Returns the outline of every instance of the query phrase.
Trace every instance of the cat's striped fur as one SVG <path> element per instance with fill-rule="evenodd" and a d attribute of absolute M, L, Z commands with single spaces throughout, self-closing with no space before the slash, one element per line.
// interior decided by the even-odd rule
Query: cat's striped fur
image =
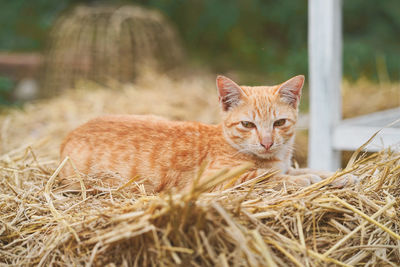
<path fill-rule="evenodd" d="M 280 170 L 275 179 L 301 185 L 308 185 L 321 179 L 321 173 L 312 174 L 308 171 L 294 170 L 290 168 L 299 102 L 305 76 L 297 76 L 280 85 L 251 87 L 238 85 L 226 77 L 218 76 L 217 85 L 222 113 L 222 123 L 218 125 L 208 125 L 196 122 L 186 122 L 172 121 L 153 116 L 123 115 L 104 116 L 90 121 L 71 132 L 61 146 L 61 158 L 70 157 L 80 172 L 103 178 L 106 184 L 112 184 L 121 179 L 126 181 L 138 175 L 147 190 L 157 192 L 171 188 L 183 189 L 190 186 L 203 161 L 208 163 L 204 177 L 224 167 L 234 167 L 247 162 L 254 163 L 254 168 L 240 178 L 240 182 L 269 170 Z M 75 174 L 71 165 L 66 165 L 61 173 L 66 184 L 69 177 Z"/>

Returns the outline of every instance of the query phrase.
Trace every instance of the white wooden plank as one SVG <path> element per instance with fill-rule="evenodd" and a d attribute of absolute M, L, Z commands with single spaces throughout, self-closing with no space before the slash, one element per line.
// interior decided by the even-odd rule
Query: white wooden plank
<path fill-rule="evenodd" d="M 333 145 L 335 149 L 342 150 L 355 150 L 358 148 L 377 132 L 382 129 L 375 139 L 370 143 L 366 149 L 368 151 L 374 152 L 390 146 L 394 150 L 399 150 L 400 146 L 400 108 L 395 108 L 348 119 L 342 121 L 335 129 L 333 137 Z M 397 121 L 397 124 L 392 123 Z"/>
<path fill-rule="evenodd" d="M 381 129 L 382 130 L 371 142 L 365 149 L 367 151 L 374 152 L 379 151 L 390 146 L 391 150 L 400 150 L 400 128 L 386 128 L 366 126 L 360 126 L 347 124 L 343 124 L 336 127 L 333 136 L 333 145 L 335 149 L 342 150 L 348 150 L 352 151 L 357 149 L 370 139 L 373 135 Z"/>
<path fill-rule="evenodd" d="M 398 108 L 390 109 L 376 112 L 348 119 L 343 120 L 340 124 L 357 125 L 379 127 L 383 128 L 384 127 L 388 127 L 389 125 L 397 120 L 400 120 L 400 107 Z M 396 128 L 400 128 L 400 122 L 390 127 Z"/>
<path fill-rule="evenodd" d="M 308 26 L 309 34 L 309 63 L 310 85 L 310 121 L 309 144 L 309 155 L 308 160 L 310 168 L 330 170 L 336 170 L 339 166 L 340 160 L 340 156 L 339 152 L 333 150 L 333 137 L 334 127 L 339 123 L 341 116 L 341 99 L 340 90 L 342 74 L 341 66 L 342 48 L 341 19 L 341 0 L 309 0 Z"/>

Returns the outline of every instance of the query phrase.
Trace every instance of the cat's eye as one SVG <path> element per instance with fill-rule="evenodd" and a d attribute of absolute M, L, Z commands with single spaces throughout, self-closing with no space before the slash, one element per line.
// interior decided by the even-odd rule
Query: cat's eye
<path fill-rule="evenodd" d="M 277 127 L 282 126 L 286 123 L 286 119 L 280 119 L 274 122 L 274 127 Z"/>
<path fill-rule="evenodd" d="M 248 121 L 241 121 L 242 126 L 246 128 L 254 128 L 257 126 L 253 123 Z"/>

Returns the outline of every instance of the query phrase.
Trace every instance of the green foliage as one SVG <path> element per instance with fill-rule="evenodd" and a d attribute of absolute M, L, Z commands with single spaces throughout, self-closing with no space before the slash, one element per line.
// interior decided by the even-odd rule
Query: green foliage
<path fill-rule="evenodd" d="M 57 15 L 65 8 L 70 1 L 66 0 L 2 0 L 1 2 L 0 17 L 0 50 L 11 51 L 26 51 L 41 50 L 45 45 L 45 40 L 48 32 Z"/>
<path fill-rule="evenodd" d="M 199 59 L 202 64 L 211 65 L 217 71 L 223 71 L 229 69 L 237 69 L 266 75 L 287 77 L 297 73 L 307 73 L 307 0 L 301 0 L 206 0 L 175 1 L 167 0 L 144 0 L 139 2 L 145 5 L 163 10 L 178 27 L 189 50 L 195 58 Z M 358 79 L 361 75 L 376 80 L 382 77 L 388 77 L 395 81 L 400 79 L 400 13 L 400 1 L 396 0 L 377 1 L 373 0 L 343 0 L 344 74 L 347 78 Z"/>
<path fill-rule="evenodd" d="M 0 76 L 0 105 L 10 105 L 11 103 L 11 94 L 14 87 L 14 82 L 10 79 L 6 77 Z"/>
<path fill-rule="evenodd" d="M 297 1 L 249 0 L 210 0 L 174 1 L 172 5 L 170 0 L 149 0 L 141 3 L 163 10 L 178 27 L 192 56 L 198 59 L 203 64 L 212 66 L 217 71 L 223 71 L 227 69 L 238 69 L 263 73 L 270 75 L 287 76 L 298 72 L 307 73 L 307 67 L 307 6 L 305 0 Z"/>
<path fill-rule="evenodd" d="M 400 1 L 396 0 L 375 1 L 373 0 L 348 0 L 344 1 L 343 14 L 344 40 L 344 72 L 347 76 L 355 79 L 362 75 L 370 78 L 377 79 L 386 76 L 396 80 L 400 79 L 400 13 Z M 382 64 L 378 64 L 380 60 Z"/>
<path fill-rule="evenodd" d="M 297 73 L 307 73 L 307 0 L 301 0 L 135 0 L 126 0 L 119 3 L 134 3 L 161 10 L 177 27 L 193 62 L 211 67 L 214 71 L 223 72 L 232 69 L 269 76 L 284 78 Z M 349 78 L 357 79 L 362 75 L 374 80 L 387 77 L 393 80 L 400 80 L 400 0 L 377 1 L 373 0 L 343 0 L 344 60 L 344 74 Z M 37 50 L 43 48 L 46 34 L 55 18 L 62 10 L 74 4 L 89 2 L 76 0 L 14 0 L 3 3 L 0 12 L 0 50 Z M 100 3 L 117 3 L 114 1 L 104 1 Z"/>

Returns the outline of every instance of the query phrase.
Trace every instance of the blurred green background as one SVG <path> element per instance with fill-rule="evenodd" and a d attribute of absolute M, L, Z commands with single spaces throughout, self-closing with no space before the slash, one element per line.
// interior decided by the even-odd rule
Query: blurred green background
<path fill-rule="evenodd" d="M 137 1 L 120 1 L 120 3 L 135 3 L 161 10 L 178 29 L 189 56 L 189 60 L 195 64 L 206 65 L 219 72 L 232 69 L 282 78 L 298 73 L 307 73 L 307 0 L 206 0 L 139 0 Z M 377 1 L 373 0 L 343 0 L 344 60 L 344 76 L 349 79 L 357 79 L 363 75 L 375 81 L 379 79 L 379 68 L 386 68 L 389 80 L 400 80 L 400 1 L 396 0 Z M 55 19 L 60 13 L 74 5 L 81 3 L 97 4 L 97 1 L 55 0 L 16 0 L 2 2 L 0 13 L 0 51 L 41 51 L 45 48 L 47 35 Z"/>

